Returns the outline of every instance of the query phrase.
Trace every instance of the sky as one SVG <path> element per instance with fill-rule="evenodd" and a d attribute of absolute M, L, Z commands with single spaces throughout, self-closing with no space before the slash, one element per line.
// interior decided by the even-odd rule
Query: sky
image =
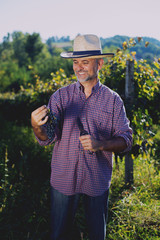
<path fill-rule="evenodd" d="M 15 31 L 32 34 L 34 32 L 39 33 L 43 41 L 46 41 L 49 37 L 56 36 L 60 37 L 65 36 L 70 36 L 71 39 L 75 38 L 77 34 L 94 34 L 104 38 L 112 37 L 116 35 L 125 35 L 131 37 L 135 37 L 139 36 L 144 37 L 152 37 L 160 40 L 160 26 L 159 22 L 160 0 L 85 0 L 9 0 L 0 0 L 0 42 L 2 42 L 4 36 L 7 36 L 7 33 L 12 33 Z"/>

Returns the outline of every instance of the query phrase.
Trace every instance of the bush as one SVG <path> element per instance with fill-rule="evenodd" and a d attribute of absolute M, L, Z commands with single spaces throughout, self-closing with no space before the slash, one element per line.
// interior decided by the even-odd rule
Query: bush
<path fill-rule="evenodd" d="M 1 167 L 0 171 L 1 175 L 0 190 L 1 190 L 0 199 L 0 232 L 4 240 L 13 239 L 49 239 L 49 212 L 50 208 L 49 187 L 50 172 L 51 148 L 54 146 L 42 148 L 36 141 L 31 128 L 30 127 L 18 126 L 10 122 L 4 121 L 3 127 L 1 134 L 3 137 L 0 142 L 1 148 L 0 154 L 1 158 Z"/>

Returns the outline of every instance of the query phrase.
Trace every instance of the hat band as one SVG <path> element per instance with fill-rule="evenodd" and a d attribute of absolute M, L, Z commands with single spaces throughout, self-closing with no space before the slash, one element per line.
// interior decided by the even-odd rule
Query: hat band
<path fill-rule="evenodd" d="M 74 50 L 73 55 L 101 55 L 101 51 L 99 50 L 94 50 L 92 51 L 75 51 Z"/>

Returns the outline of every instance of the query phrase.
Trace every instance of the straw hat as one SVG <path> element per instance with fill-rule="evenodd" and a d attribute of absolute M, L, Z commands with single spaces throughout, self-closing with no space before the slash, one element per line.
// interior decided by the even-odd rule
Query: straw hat
<path fill-rule="evenodd" d="M 101 45 L 100 40 L 96 35 L 88 34 L 86 35 L 79 35 L 75 38 L 73 46 L 73 52 L 63 52 L 60 54 L 62 58 L 82 58 L 86 57 L 87 58 L 96 58 L 113 57 L 114 55 L 114 53 L 102 53 Z"/>

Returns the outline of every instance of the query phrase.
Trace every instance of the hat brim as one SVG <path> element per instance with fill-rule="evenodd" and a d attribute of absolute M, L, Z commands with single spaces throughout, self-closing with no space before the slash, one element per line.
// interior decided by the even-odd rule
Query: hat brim
<path fill-rule="evenodd" d="M 94 59 L 93 58 L 97 59 L 98 58 L 113 57 L 114 55 L 114 53 L 107 53 L 98 55 L 88 54 L 82 55 L 84 54 L 80 55 L 76 55 L 74 54 L 73 56 L 73 52 L 63 52 L 59 55 L 63 58 L 69 59 L 76 58 L 90 58 Z"/>

